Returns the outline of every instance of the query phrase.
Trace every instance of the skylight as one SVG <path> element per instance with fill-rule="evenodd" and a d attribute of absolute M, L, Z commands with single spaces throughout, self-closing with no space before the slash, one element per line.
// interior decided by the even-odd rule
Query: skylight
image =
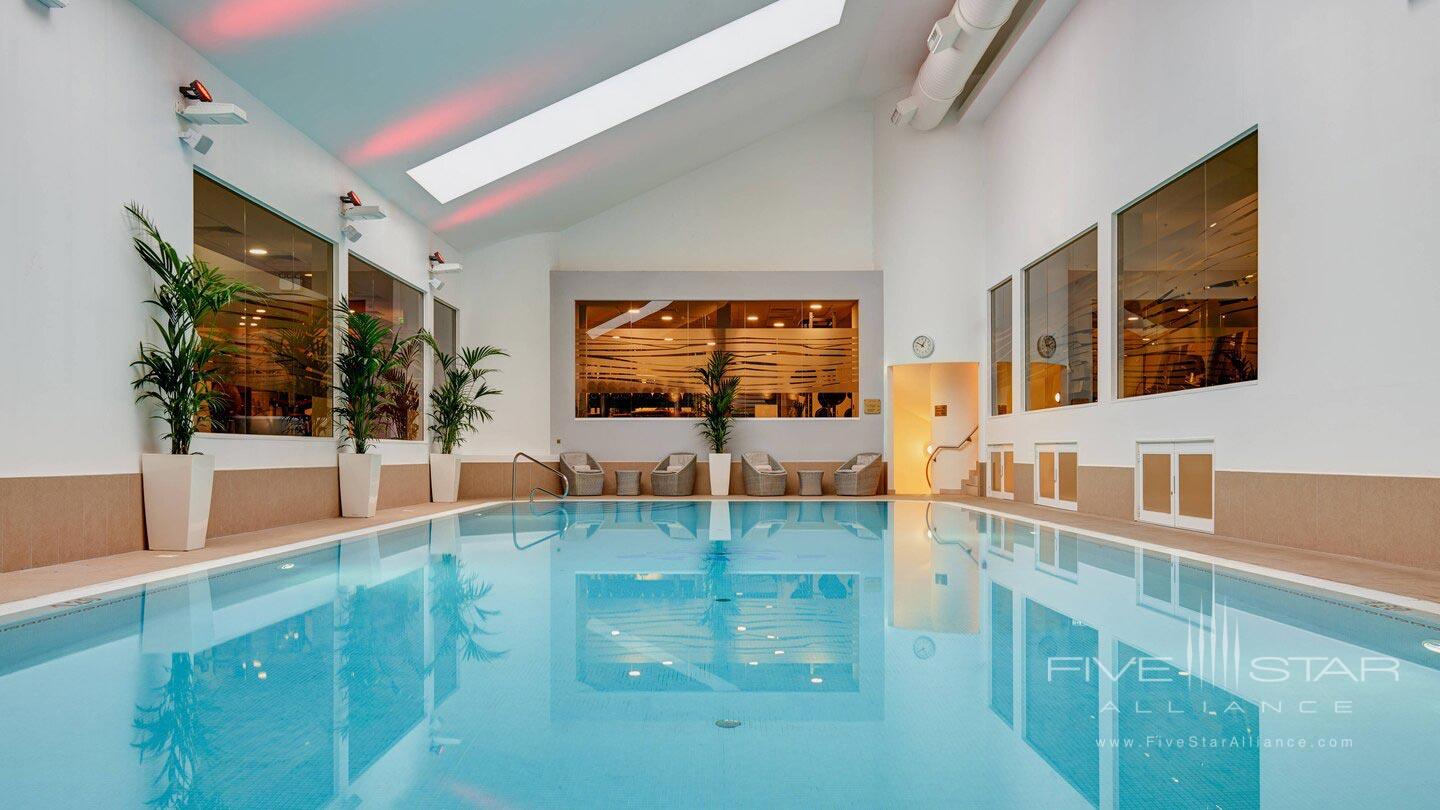
<path fill-rule="evenodd" d="M 443 204 L 524 168 L 839 24 L 846 0 L 778 0 L 747 15 L 411 169 L 408 174 Z"/>

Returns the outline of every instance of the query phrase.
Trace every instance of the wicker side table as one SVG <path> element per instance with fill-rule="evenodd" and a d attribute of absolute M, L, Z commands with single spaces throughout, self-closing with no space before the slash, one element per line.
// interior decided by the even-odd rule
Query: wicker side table
<path fill-rule="evenodd" d="M 822 486 L 823 472 L 819 470 L 798 470 L 799 480 L 799 494 L 803 496 L 817 496 L 822 494 Z"/>
<path fill-rule="evenodd" d="M 616 470 L 617 495 L 624 496 L 636 496 L 640 494 L 640 470 Z"/>

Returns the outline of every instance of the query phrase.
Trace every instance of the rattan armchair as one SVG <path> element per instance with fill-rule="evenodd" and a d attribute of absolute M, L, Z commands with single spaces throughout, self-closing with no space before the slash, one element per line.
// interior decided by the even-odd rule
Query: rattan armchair
<path fill-rule="evenodd" d="M 696 455 L 692 453 L 673 453 L 660 460 L 651 472 L 650 477 L 652 493 L 657 496 L 686 497 L 693 495 L 696 473 Z"/>
<path fill-rule="evenodd" d="M 781 496 L 785 494 L 789 473 L 770 454 L 762 452 L 752 452 L 742 454 L 742 477 L 746 494 L 752 496 Z"/>
<path fill-rule="evenodd" d="M 871 496 L 877 493 L 882 471 L 881 456 L 877 453 L 863 453 L 855 456 L 843 464 L 834 474 L 836 494 L 843 496 Z"/>
<path fill-rule="evenodd" d="M 602 494 L 605 476 L 603 469 L 589 453 L 572 451 L 560 453 L 561 472 L 569 483 L 569 494 L 573 496 L 597 496 Z"/>

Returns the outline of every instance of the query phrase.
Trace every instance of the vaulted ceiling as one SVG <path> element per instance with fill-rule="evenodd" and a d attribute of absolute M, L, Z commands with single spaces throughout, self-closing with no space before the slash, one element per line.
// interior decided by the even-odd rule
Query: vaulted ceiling
<path fill-rule="evenodd" d="M 951 0 L 848 0 L 840 25 L 443 206 L 406 175 L 407 169 L 767 5 L 770 0 L 230 0 L 133 0 L 293 125 L 353 167 L 368 183 L 458 246 L 468 248 L 524 233 L 562 229 L 849 98 L 865 98 L 909 82 L 924 56 L 924 37 Z"/>

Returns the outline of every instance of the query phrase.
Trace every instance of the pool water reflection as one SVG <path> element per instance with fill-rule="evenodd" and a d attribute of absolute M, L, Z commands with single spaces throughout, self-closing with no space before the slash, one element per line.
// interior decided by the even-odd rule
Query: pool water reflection
<path fill-rule="evenodd" d="M 907 502 L 599 502 L 501 507 L 136 590 L 72 609 L 27 616 L 0 627 L 0 796 L 16 807 L 478 807 L 592 806 L 779 807 L 840 803 L 862 806 L 1165 807 L 1432 806 L 1440 781 L 1431 759 L 1440 711 L 1440 657 L 1422 644 L 1440 636 L 1436 617 L 1293 586 L 948 505 Z"/>

